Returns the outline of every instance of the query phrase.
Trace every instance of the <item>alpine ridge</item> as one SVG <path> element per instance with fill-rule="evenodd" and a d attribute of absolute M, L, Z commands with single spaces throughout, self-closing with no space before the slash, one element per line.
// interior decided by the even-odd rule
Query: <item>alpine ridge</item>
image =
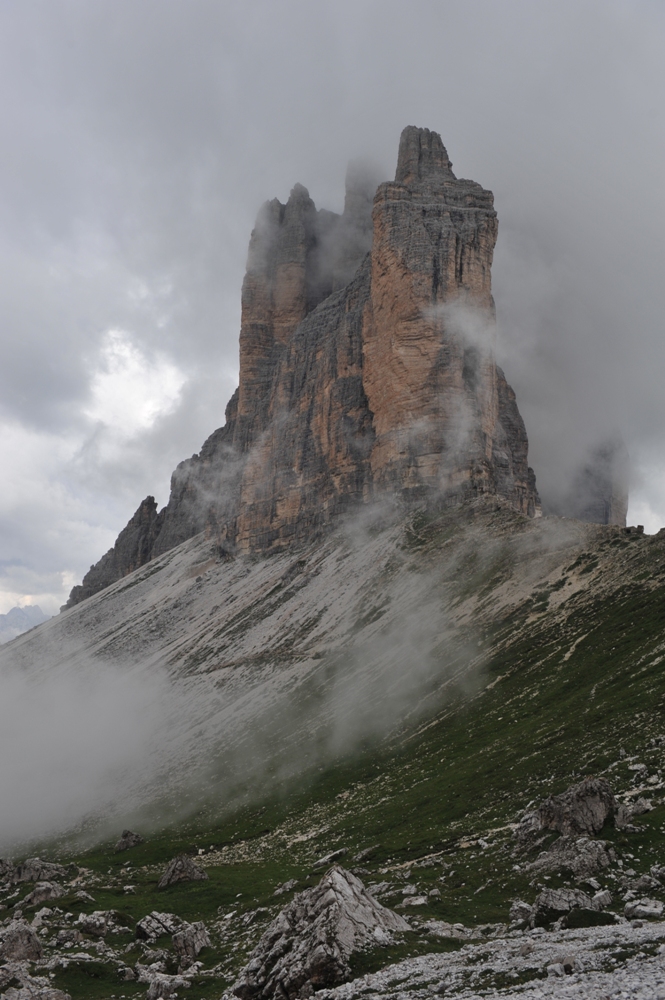
<path fill-rule="evenodd" d="M 285 206 L 276 199 L 262 206 L 251 238 L 242 295 L 239 386 L 226 407 L 226 423 L 209 437 L 198 454 L 180 464 L 172 475 L 169 503 L 159 514 L 152 496 L 143 501 L 114 546 L 70 593 L 68 608 L 203 530 L 224 553 L 265 552 L 310 539 L 344 513 L 385 495 L 408 501 L 456 502 L 468 496 L 495 495 L 529 518 L 541 513 L 535 477 L 527 462 L 528 441 L 514 395 L 495 359 L 491 267 L 498 226 L 492 193 L 473 181 L 457 179 L 439 134 L 409 125 L 401 135 L 395 181 L 378 184 L 372 172 L 358 163 L 348 168 L 343 215 L 317 209 L 304 186 L 296 184 Z"/>

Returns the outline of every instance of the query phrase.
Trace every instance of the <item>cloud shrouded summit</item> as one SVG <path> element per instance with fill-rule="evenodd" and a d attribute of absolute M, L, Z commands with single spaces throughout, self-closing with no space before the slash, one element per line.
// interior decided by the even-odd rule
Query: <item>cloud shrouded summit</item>
<path fill-rule="evenodd" d="M 494 265 L 499 359 L 516 391 L 530 440 L 530 457 L 542 492 L 554 491 L 584 460 L 590 447 L 620 431 L 631 455 L 633 484 L 630 517 L 653 530 L 665 523 L 665 407 L 660 374 L 665 366 L 661 304 L 663 191 L 663 10 L 653 3 L 440 3 L 339 5 L 189 4 L 25 0 L 0 11 L 3 156 L 0 171 L 1 328 L 0 413 L 6 486 L 0 505 L 1 611 L 32 602 L 52 613 L 149 491 L 165 502 L 171 469 L 223 421 L 223 408 L 236 383 L 240 296 L 249 233 L 259 204 L 275 196 L 285 201 L 295 180 L 305 185 L 318 205 L 341 211 L 346 162 L 369 156 L 386 178 L 391 176 L 395 144 L 405 121 L 440 131 L 459 177 L 473 177 L 493 192 L 501 223 Z"/>

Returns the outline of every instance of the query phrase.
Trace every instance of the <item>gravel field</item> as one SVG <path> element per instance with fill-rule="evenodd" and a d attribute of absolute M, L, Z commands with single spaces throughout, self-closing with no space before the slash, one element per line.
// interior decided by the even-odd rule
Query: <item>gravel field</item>
<path fill-rule="evenodd" d="M 665 1000 L 665 921 L 635 926 L 631 924 L 555 932 L 518 932 L 506 938 L 465 945 L 459 952 L 423 956 L 407 960 L 320 994 L 321 1000 L 369 1000 L 373 997 L 409 998 L 456 997 L 472 1000 L 489 997 L 513 997 L 529 1000 L 564 997 L 600 1000 L 628 997 L 643 1000 Z"/>

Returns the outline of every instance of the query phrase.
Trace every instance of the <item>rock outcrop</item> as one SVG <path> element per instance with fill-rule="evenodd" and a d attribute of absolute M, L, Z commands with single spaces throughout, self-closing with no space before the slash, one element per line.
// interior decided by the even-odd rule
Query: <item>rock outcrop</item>
<path fill-rule="evenodd" d="M 542 803 L 538 811 L 541 829 L 555 830 L 564 835 L 594 835 L 599 833 L 607 822 L 612 819 L 617 808 L 617 803 L 609 783 L 604 778 L 588 778 L 559 795 L 551 796 Z"/>
<path fill-rule="evenodd" d="M 18 883 L 30 881 L 39 882 L 43 881 L 46 882 L 65 878 L 67 875 L 67 871 L 63 866 L 53 863 L 44 861 L 38 858 L 28 858 L 22 863 L 16 866 L 12 871 L 10 875 L 10 880 L 14 883 Z"/>
<path fill-rule="evenodd" d="M 180 929 L 171 936 L 174 949 L 180 960 L 181 969 L 187 968 L 196 959 L 203 948 L 210 947 L 211 941 L 205 924 L 201 921 L 191 923 L 183 923 Z"/>
<path fill-rule="evenodd" d="M 26 921 L 19 919 L 11 922 L 5 927 L 0 930 L 0 957 L 5 960 L 14 961 L 34 960 L 39 959 L 43 956 L 43 948 L 35 932 Z"/>
<path fill-rule="evenodd" d="M 402 132 L 395 181 L 379 184 L 370 170 L 350 168 L 343 215 L 317 210 L 305 188 L 296 184 L 285 206 L 275 199 L 262 207 L 251 239 L 242 296 L 239 387 L 226 408 L 226 425 L 213 433 L 199 453 L 175 469 L 168 506 L 158 514 L 152 498 L 145 500 L 113 547 L 72 592 L 68 607 L 204 529 L 224 552 L 263 552 L 312 537 L 342 514 L 387 493 L 408 500 L 449 502 L 480 494 L 497 495 L 528 517 L 540 512 L 534 476 L 527 462 L 527 435 L 513 393 L 495 359 L 491 266 L 498 225 L 492 194 L 473 181 L 457 179 L 439 134 L 410 126 Z"/>
<path fill-rule="evenodd" d="M 553 845 L 553 851 L 572 852 L 589 848 L 579 838 L 597 835 L 609 821 L 613 821 L 619 807 L 610 785 L 604 778 L 589 777 L 558 795 L 552 795 L 542 802 L 537 810 L 527 812 L 523 815 L 514 835 L 520 844 L 528 845 L 543 831 L 553 830 L 562 834 L 562 844 Z"/>
<path fill-rule="evenodd" d="M 116 843 L 114 849 L 116 853 L 130 849 L 143 843 L 143 838 L 138 834 L 127 829 L 125 829 Z"/>
<path fill-rule="evenodd" d="M 576 878 L 587 878 L 596 872 L 608 868 L 614 857 L 613 849 L 606 841 L 583 837 L 562 836 L 527 866 L 530 872 L 572 872 Z"/>
<path fill-rule="evenodd" d="M 518 899 L 512 904 L 509 915 L 511 922 L 532 928 L 551 924 L 555 921 L 560 921 L 560 926 L 567 926 L 570 914 L 575 913 L 578 919 L 573 922 L 579 925 L 605 923 L 611 923 L 615 918 L 611 915 L 598 916 L 612 901 L 611 893 L 604 891 L 598 892 L 592 897 L 578 888 L 561 887 L 557 889 L 548 888 L 541 891 L 536 898 L 532 906 Z"/>
<path fill-rule="evenodd" d="M 269 1000 L 273 997 L 292 998 L 308 996 L 317 989 L 333 986 L 349 977 L 350 971 L 348 960 L 353 953 L 363 948 L 390 944 L 394 939 L 393 935 L 411 930 L 410 925 L 402 918 L 376 901 L 366 890 L 358 878 L 336 864 L 326 874 L 318 885 L 297 895 L 269 926 L 250 957 L 250 961 L 233 987 L 234 994 L 242 1000 Z"/>
<path fill-rule="evenodd" d="M 191 881 L 204 880 L 208 879 L 207 873 L 193 862 L 187 855 L 179 855 L 172 860 L 162 874 L 158 882 L 157 888 L 162 889 L 181 881 Z"/>

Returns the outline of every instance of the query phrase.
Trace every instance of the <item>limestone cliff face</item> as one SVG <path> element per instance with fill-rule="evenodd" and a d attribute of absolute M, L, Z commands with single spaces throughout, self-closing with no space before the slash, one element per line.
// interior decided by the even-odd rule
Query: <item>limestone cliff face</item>
<path fill-rule="evenodd" d="M 155 498 L 149 495 L 141 504 L 125 528 L 121 531 L 115 544 L 89 571 L 84 578 L 82 585 L 76 586 L 72 589 L 67 606 L 71 606 L 98 592 L 145 563 L 151 558 L 164 521 L 164 511 L 158 513 Z"/>
<path fill-rule="evenodd" d="M 180 464 L 172 479 L 170 500 L 123 564 L 124 545 L 107 554 L 69 598 L 74 603 L 148 559 L 205 529 L 225 551 L 267 551 L 313 535 L 341 513 L 388 492 L 408 499 L 434 497 L 450 500 L 483 493 L 499 496 L 529 517 L 540 512 L 534 476 L 527 462 L 527 438 L 514 396 L 494 358 L 494 305 L 491 293 L 491 262 L 498 229 L 492 194 L 473 181 L 457 180 L 439 135 L 411 126 L 402 133 L 395 181 L 378 185 L 372 173 L 358 166 L 349 169 L 344 214 L 317 211 L 305 188 L 296 184 L 286 205 L 272 200 L 261 209 L 251 238 L 242 298 L 239 387 L 226 410 L 226 424 L 209 438 L 198 455 Z"/>

